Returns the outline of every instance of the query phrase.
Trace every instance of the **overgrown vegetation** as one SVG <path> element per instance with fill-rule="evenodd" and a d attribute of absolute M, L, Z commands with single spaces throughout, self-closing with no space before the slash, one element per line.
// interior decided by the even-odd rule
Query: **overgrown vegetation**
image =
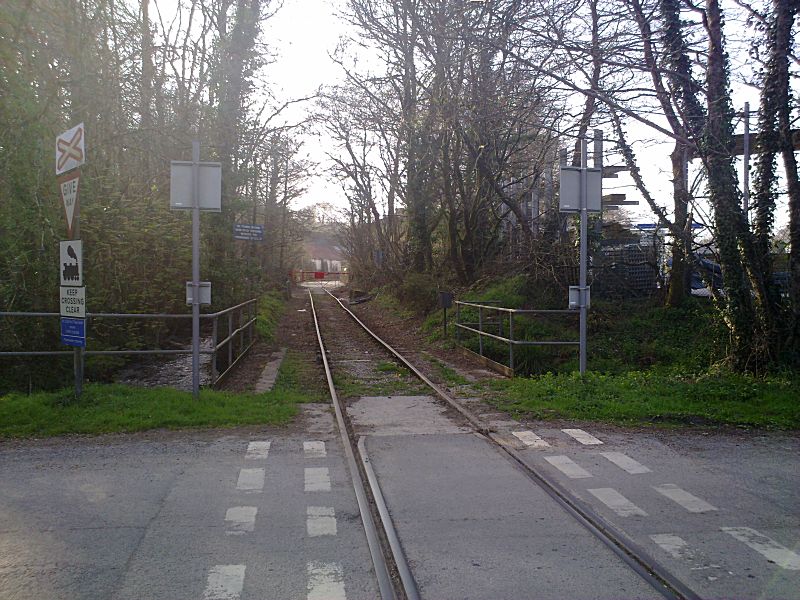
<path fill-rule="evenodd" d="M 727 329 L 709 299 L 690 299 L 675 309 L 649 298 L 612 301 L 593 300 L 589 321 L 588 372 L 583 379 L 577 373 L 577 347 L 516 348 L 514 355 L 518 376 L 512 380 L 496 380 L 483 384 L 485 395 L 494 405 L 518 418 L 599 421 L 621 424 L 697 425 L 800 429 L 800 408 L 796 390 L 800 388 L 800 373 L 782 369 L 760 376 L 732 373 L 727 362 Z M 513 308 L 554 308 L 551 290 L 542 291 L 525 276 L 516 276 L 460 293 L 461 299 Z M 536 319 L 520 316 L 515 319 L 515 339 L 539 340 L 556 339 L 577 339 L 577 316 L 566 321 L 549 315 Z M 449 339 L 442 338 L 441 310 L 433 310 L 421 326 L 437 344 L 446 343 L 454 334 L 454 316 L 450 317 Z M 485 338 L 484 355 L 508 365 L 508 346 Z M 485 330 L 497 333 L 499 325 L 487 309 L 483 316 Z M 476 336 L 462 332 L 462 344 L 477 352 Z M 463 308 L 462 321 L 477 322 L 477 311 Z M 437 362 L 444 380 L 462 385 Z M 503 330 L 508 333 L 507 320 Z"/>
<path fill-rule="evenodd" d="M 285 308 L 285 302 L 282 296 L 277 292 L 271 292 L 260 296 L 258 303 L 258 310 L 256 324 L 256 331 L 260 339 L 264 341 L 271 341 L 273 338 L 280 319 L 284 312 Z"/>
<path fill-rule="evenodd" d="M 319 375 L 316 365 L 304 359 L 296 351 L 289 350 L 281 366 L 274 390 L 285 390 L 303 395 L 304 402 L 316 402 L 325 403 L 329 402 L 329 394 L 326 382 Z"/>
<path fill-rule="evenodd" d="M 222 2 L 203 5 L 174 3 L 164 14 L 153 15 L 147 2 L 66 1 L 63 14 L 48 0 L 5 0 L 0 3 L 0 311 L 57 312 L 58 240 L 67 239 L 52 154 L 56 135 L 83 122 L 87 156 L 79 183 L 80 227 L 89 312 L 140 313 L 186 313 L 184 283 L 191 273 L 191 219 L 186 211 L 170 210 L 169 160 L 190 159 L 192 138 L 200 139 L 202 159 L 222 163 L 221 213 L 201 215 L 201 276 L 214 284 L 214 309 L 231 306 L 282 283 L 300 251 L 298 241 L 313 212 L 291 210 L 291 203 L 302 191 L 308 172 L 293 126 L 278 115 L 284 101 L 264 85 L 265 51 L 261 29 L 278 8 L 274 2 Z M 185 321 L 92 319 L 87 329 L 91 349 L 152 348 L 186 339 Z M 14 362 L 0 357 L 0 389 L 50 389 L 68 382 L 71 358 Z M 0 318 L 0 351 L 60 350 L 58 318 Z M 261 224 L 268 243 L 235 241 L 233 223 Z M 104 377 L 114 359 L 88 360 L 86 375 L 95 380 Z"/>

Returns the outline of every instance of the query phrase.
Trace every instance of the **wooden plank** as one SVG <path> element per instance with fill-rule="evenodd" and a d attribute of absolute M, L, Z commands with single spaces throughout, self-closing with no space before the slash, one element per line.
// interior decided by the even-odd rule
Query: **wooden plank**
<path fill-rule="evenodd" d="M 514 371 L 507 366 L 496 362 L 488 358 L 463 347 L 461 347 L 462 352 L 467 356 L 477 359 L 481 364 L 507 377 L 512 378 L 514 377 Z"/>

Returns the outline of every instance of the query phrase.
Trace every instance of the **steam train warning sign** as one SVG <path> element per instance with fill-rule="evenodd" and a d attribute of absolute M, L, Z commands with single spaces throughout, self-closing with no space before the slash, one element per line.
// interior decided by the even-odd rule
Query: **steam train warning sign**
<path fill-rule="evenodd" d="M 83 286 L 82 242 L 80 240 L 60 241 L 60 262 L 59 266 L 60 286 L 76 287 Z"/>

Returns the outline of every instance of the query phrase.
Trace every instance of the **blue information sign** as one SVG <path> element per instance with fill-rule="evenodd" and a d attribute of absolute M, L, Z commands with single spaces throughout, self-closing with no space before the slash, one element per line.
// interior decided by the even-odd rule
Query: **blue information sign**
<path fill-rule="evenodd" d="M 78 347 L 86 347 L 85 319 L 61 317 L 61 340 L 62 344 Z"/>
<path fill-rule="evenodd" d="M 246 224 L 237 224 L 239 223 L 233 225 L 233 237 L 238 240 L 255 241 L 263 241 L 264 229 L 264 225 Z"/>

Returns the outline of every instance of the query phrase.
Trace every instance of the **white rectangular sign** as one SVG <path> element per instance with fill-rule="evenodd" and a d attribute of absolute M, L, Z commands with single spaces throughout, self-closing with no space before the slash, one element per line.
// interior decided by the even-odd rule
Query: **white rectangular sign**
<path fill-rule="evenodd" d="M 201 211 L 221 212 L 221 162 L 199 162 L 199 183 L 198 188 L 199 204 Z M 170 209 L 192 209 L 192 161 L 171 161 L 170 194 Z"/>
<path fill-rule="evenodd" d="M 559 212 L 580 212 L 580 199 L 581 167 L 561 166 L 560 171 Z M 587 186 L 586 195 L 588 212 L 601 212 L 602 185 L 602 170 L 595 168 L 587 168 Z"/>
<path fill-rule="evenodd" d="M 211 305 L 211 282 L 199 281 L 199 304 L 204 305 Z M 186 281 L 186 304 L 189 305 L 193 304 L 193 287 L 191 281 Z"/>
<path fill-rule="evenodd" d="M 80 124 L 59 135 L 56 140 L 56 176 L 80 166 L 85 163 L 85 156 L 84 123 Z"/>
<path fill-rule="evenodd" d="M 60 286 L 79 287 L 83 286 L 82 247 L 82 240 L 60 241 L 60 253 L 59 274 Z"/>
<path fill-rule="evenodd" d="M 85 287 L 60 287 L 60 315 L 68 317 L 85 318 L 86 314 L 85 303 Z"/>

